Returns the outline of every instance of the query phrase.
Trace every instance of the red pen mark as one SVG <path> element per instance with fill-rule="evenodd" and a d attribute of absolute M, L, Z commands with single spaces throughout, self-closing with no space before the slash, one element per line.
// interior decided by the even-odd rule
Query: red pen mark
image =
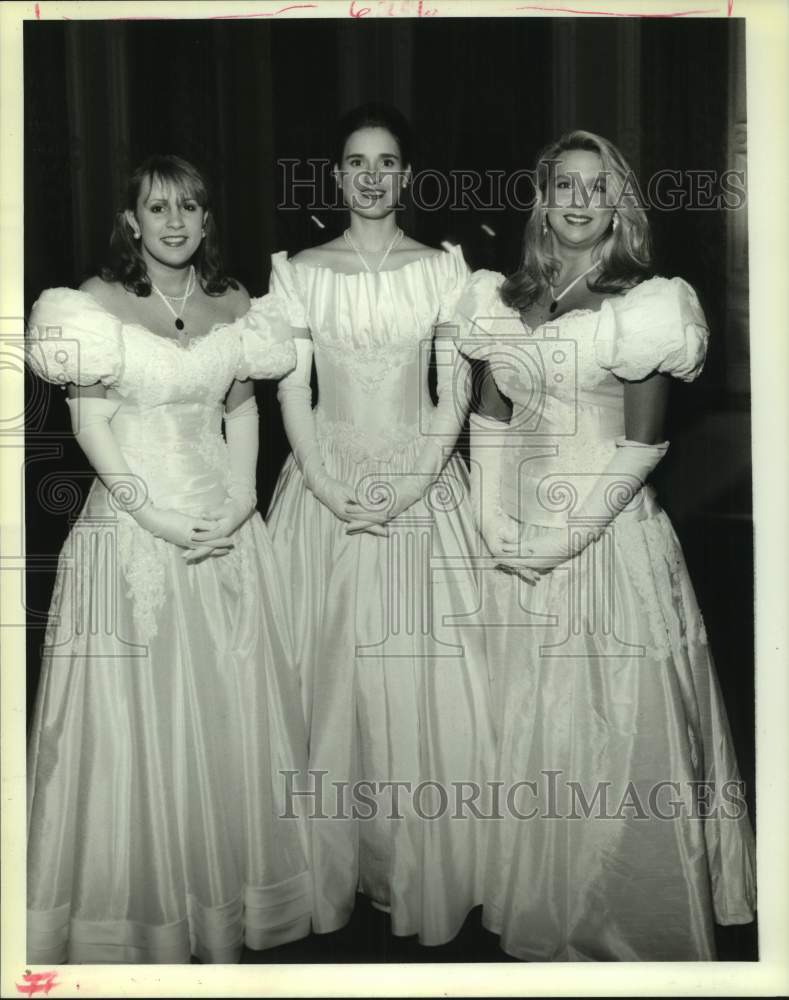
<path fill-rule="evenodd" d="M 39 3 L 35 3 L 34 11 L 36 19 L 40 19 L 40 8 Z"/>
<path fill-rule="evenodd" d="M 728 0 L 727 15 L 727 16 L 731 17 L 732 15 L 733 10 L 734 0 Z"/>
<path fill-rule="evenodd" d="M 251 13 L 219 15 L 211 15 L 206 19 L 244 19 L 264 17 L 275 17 L 292 10 L 303 9 L 314 9 L 318 7 L 317 3 L 304 3 L 300 4 L 294 4 L 284 7 L 272 12 Z"/>
<path fill-rule="evenodd" d="M 359 0 L 350 0 L 348 15 L 353 18 L 362 18 L 372 14 L 376 17 L 386 17 L 409 16 L 415 12 L 417 17 L 427 17 L 439 15 L 438 8 L 425 8 L 425 0 L 420 0 L 414 5 L 413 0 L 400 0 L 399 4 L 391 0 L 374 0 L 375 6 L 375 13 L 372 6 L 357 6 Z"/>
<path fill-rule="evenodd" d="M 533 5 L 527 5 L 516 8 L 516 10 L 532 10 L 544 12 L 557 12 L 581 15 L 621 17 L 660 18 L 668 18 L 707 14 L 714 14 L 719 12 L 719 8 L 714 8 L 650 14 L 644 13 L 629 13 L 595 10 L 582 10 L 560 7 L 549 7 Z"/>
<path fill-rule="evenodd" d="M 23 976 L 24 984 L 15 983 L 18 993 L 27 996 L 32 997 L 39 993 L 47 995 L 53 987 L 60 985 L 56 978 L 57 973 L 55 971 L 40 973 L 33 973 L 26 971 Z"/>

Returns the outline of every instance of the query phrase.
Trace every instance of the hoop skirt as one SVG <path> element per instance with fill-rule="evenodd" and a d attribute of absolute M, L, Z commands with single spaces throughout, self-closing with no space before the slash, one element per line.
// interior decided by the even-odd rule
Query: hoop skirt
<path fill-rule="evenodd" d="M 107 490 L 97 478 L 60 554 L 29 751 L 28 887 L 28 956 L 30 963 L 188 962 L 193 954 L 205 962 L 237 962 L 243 944 L 259 950 L 304 936 L 310 929 L 310 886 L 303 830 L 297 821 L 277 818 L 287 812 L 283 771 L 304 771 L 306 748 L 289 632 L 266 527 L 257 512 L 236 531 L 231 553 L 187 566 L 179 547 L 150 535 L 110 502 Z M 51 382 L 103 383 L 121 405 L 110 425 L 133 473 L 127 498 L 148 493 L 157 505 L 191 513 L 224 501 L 230 467 L 221 429 L 223 399 L 233 379 L 277 377 L 296 363 L 287 320 L 272 297 L 255 300 L 247 315 L 235 323 L 218 326 L 186 348 L 108 314 L 89 294 L 54 288 L 42 294 L 32 313 L 28 357 L 33 371 Z"/>

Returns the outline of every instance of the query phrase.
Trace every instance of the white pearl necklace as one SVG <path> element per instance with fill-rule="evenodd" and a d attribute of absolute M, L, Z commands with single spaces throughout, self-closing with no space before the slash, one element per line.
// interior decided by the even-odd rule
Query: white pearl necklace
<path fill-rule="evenodd" d="M 403 232 L 399 227 L 386 249 L 381 260 L 374 269 L 370 267 L 361 252 L 352 239 L 350 234 L 350 230 L 346 229 L 343 234 L 344 239 L 350 248 L 354 250 L 368 273 L 376 273 L 380 271 L 394 246 L 405 236 Z"/>
<path fill-rule="evenodd" d="M 174 318 L 174 324 L 178 333 L 178 338 L 180 342 L 186 339 L 186 334 L 181 333 L 184 329 L 184 323 L 182 317 L 185 307 L 187 301 L 191 296 L 196 286 L 195 269 L 191 265 L 185 291 L 182 296 L 167 296 L 151 281 L 152 288 L 157 293 L 168 310 Z M 180 301 L 180 308 L 177 313 L 173 308 L 168 300 Z"/>

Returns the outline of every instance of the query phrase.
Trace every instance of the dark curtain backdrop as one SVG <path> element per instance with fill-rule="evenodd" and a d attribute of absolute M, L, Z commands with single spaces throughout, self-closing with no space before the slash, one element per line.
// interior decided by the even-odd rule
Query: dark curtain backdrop
<path fill-rule="evenodd" d="M 718 171 L 745 165 L 744 31 L 737 20 L 493 19 L 240 22 L 26 22 L 24 38 L 25 106 L 25 289 L 27 310 L 43 288 L 78 284 L 100 266 L 128 170 L 150 152 L 176 152 L 203 165 L 215 182 L 216 208 L 228 270 L 257 295 L 267 288 L 270 252 L 318 243 L 339 232 L 345 221 L 339 212 L 277 209 L 285 193 L 278 159 L 330 159 L 333 126 L 339 114 L 359 103 L 378 98 L 394 103 L 411 118 L 416 138 L 414 169 L 512 172 L 532 166 L 538 149 L 565 129 L 578 126 L 607 135 L 624 149 L 642 181 L 659 169 Z M 675 387 L 669 433 L 672 446 L 658 476 L 661 499 L 676 522 L 708 625 L 746 779 L 753 787 L 753 615 L 747 303 L 746 212 L 651 210 L 659 273 L 684 276 L 698 289 L 713 332 L 707 368 L 698 384 Z M 86 488 L 84 460 L 69 435 L 61 392 L 30 383 L 26 483 L 30 693 L 35 691 L 40 646 L 56 556 Z M 440 208 L 407 214 L 413 236 L 435 246 L 445 239 L 461 243 L 470 266 L 510 271 L 516 266 L 526 211 Z M 263 425 L 259 481 L 260 509 L 264 510 L 287 449 L 271 384 L 258 385 Z"/>

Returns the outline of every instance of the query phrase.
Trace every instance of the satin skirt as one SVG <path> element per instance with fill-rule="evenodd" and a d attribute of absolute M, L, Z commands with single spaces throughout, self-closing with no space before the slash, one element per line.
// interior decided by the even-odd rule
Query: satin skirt
<path fill-rule="evenodd" d="M 456 808 L 465 781 L 469 797 L 491 779 L 495 752 L 487 661 L 478 615 L 479 581 L 469 561 L 479 542 L 468 500 L 467 470 L 458 456 L 452 458 L 429 495 L 390 524 L 390 538 L 345 534 L 345 525 L 309 491 L 291 455 L 282 470 L 267 518 L 279 567 L 285 580 L 309 739 L 309 760 L 314 792 L 308 823 L 314 884 L 314 928 L 319 932 L 331 932 L 348 922 L 358 890 L 390 911 L 394 935 L 418 935 L 421 944 L 440 945 L 457 935 L 469 911 L 482 901 L 485 830 L 468 809 Z M 350 484 L 363 482 L 365 475 L 412 470 L 420 440 L 388 461 L 364 460 L 333 442 L 323 442 L 323 460 L 330 474 Z M 400 789 L 380 788 L 383 782 L 402 782 Z"/>
<path fill-rule="evenodd" d="M 715 959 L 714 923 L 737 924 L 753 920 L 755 903 L 754 843 L 729 728 L 702 621 L 676 534 L 649 492 L 637 512 L 621 514 L 606 534 L 573 560 L 532 586 L 500 571 L 484 575 L 487 617 L 499 626 L 487 629 L 499 742 L 498 775 L 503 781 L 501 821 L 491 824 L 483 920 L 509 955 L 532 961 L 671 961 Z M 532 526 L 531 537 L 557 530 Z"/>
<path fill-rule="evenodd" d="M 305 936 L 310 930 L 310 887 L 303 827 L 286 800 L 287 772 L 306 768 L 306 743 L 288 629 L 266 526 L 257 513 L 238 529 L 232 553 L 187 567 L 179 549 L 131 525 L 107 519 L 106 492 L 98 481 L 60 556 L 29 750 L 28 887 L 28 960 L 32 963 L 185 963 L 193 955 L 205 962 L 237 962 L 243 945 L 260 950 Z"/>

